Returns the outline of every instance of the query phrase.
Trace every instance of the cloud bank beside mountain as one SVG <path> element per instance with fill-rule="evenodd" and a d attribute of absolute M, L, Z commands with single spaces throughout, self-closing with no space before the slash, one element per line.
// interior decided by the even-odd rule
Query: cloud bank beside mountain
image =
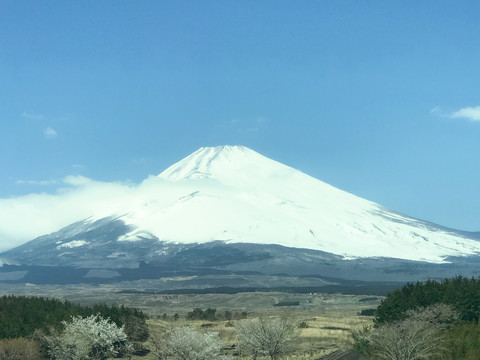
<path fill-rule="evenodd" d="M 18 197 L 0 199 L 0 250 L 12 248 L 39 236 L 53 232 L 80 219 L 86 218 L 93 215 L 100 216 L 116 212 L 118 208 L 135 201 L 141 201 L 146 192 L 151 192 L 159 194 L 166 191 L 163 185 L 165 181 L 153 176 L 148 178 L 140 184 L 134 184 L 96 181 L 82 176 L 67 176 L 63 181 L 63 185 L 55 194 L 43 193 L 36 193 Z"/>

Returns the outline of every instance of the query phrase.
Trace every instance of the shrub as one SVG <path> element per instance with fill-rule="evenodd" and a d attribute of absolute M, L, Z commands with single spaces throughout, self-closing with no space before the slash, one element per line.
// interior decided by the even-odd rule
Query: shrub
<path fill-rule="evenodd" d="M 480 327 L 478 323 L 474 322 L 460 322 L 445 332 L 445 346 L 446 348 L 443 355 L 443 359 L 448 360 L 456 360 L 460 359 L 469 360 L 475 360 L 480 359 Z"/>
<path fill-rule="evenodd" d="M 374 316 L 376 313 L 376 309 L 365 309 L 361 310 L 361 311 L 359 315 L 362 316 Z"/>
<path fill-rule="evenodd" d="M 299 323 L 298 327 L 301 328 L 308 328 L 309 326 L 307 322 L 303 321 Z"/>
<path fill-rule="evenodd" d="M 202 333 L 197 331 L 190 327 L 177 327 L 152 337 L 152 341 L 155 348 L 155 357 L 159 360 L 170 358 L 177 360 L 231 360 L 230 356 L 222 354 L 223 344 L 217 332 L 212 332 Z"/>
<path fill-rule="evenodd" d="M 264 356 L 268 356 L 273 360 L 277 359 L 287 351 L 295 328 L 294 324 L 290 320 L 279 318 L 269 318 L 259 317 L 240 321 L 235 324 L 235 329 L 239 345 L 242 352 L 246 354 L 251 354 L 254 358 L 259 355 Z"/>
<path fill-rule="evenodd" d="M 192 320 L 205 320 L 212 321 L 216 320 L 216 309 L 208 308 L 204 311 L 199 308 L 196 308 L 191 311 L 187 313 L 187 319 Z"/>
<path fill-rule="evenodd" d="M 0 340 L 0 360 L 39 360 L 43 359 L 40 350 L 39 345 L 34 341 L 23 338 L 17 338 L 11 339 Z"/>
<path fill-rule="evenodd" d="M 51 357 L 56 360 L 74 360 L 105 359 L 108 357 L 116 356 L 119 352 L 121 347 L 125 345 L 127 338 L 124 329 L 98 315 L 93 315 L 86 318 L 78 316 L 72 317 L 70 322 L 63 321 L 64 330 L 59 333 L 46 338 L 48 345 L 48 352 Z"/>
<path fill-rule="evenodd" d="M 387 360 L 427 360 L 435 357 L 445 349 L 444 337 L 442 335 L 442 330 L 448 328 L 458 318 L 458 314 L 448 306 L 440 304 L 429 307 L 406 311 L 403 320 L 382 324 L 373 329 L 365 328 L 353 333 L 354 345 L 355 349 L 368 358 Z"/>

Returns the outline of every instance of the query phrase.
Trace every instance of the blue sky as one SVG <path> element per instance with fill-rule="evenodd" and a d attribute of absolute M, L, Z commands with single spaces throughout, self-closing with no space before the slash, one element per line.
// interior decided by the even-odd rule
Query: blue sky
<path fill-rule="evenodd" d="M 0 1 L 0 208 L 20 200 L 24 205 L 33 194 L 58 195 L 73 183 L 70 176 L 81 176 L 101 182 L 140 182 L 150 174 L 155 174 L 202 146 L 242 144 L 342 189 L 409 215 L 459 229 L 479 231 L 480 137 L 480 21 L 480 3 L 476 1 L 377 1 L 373 0 L 265 1 Z"/>

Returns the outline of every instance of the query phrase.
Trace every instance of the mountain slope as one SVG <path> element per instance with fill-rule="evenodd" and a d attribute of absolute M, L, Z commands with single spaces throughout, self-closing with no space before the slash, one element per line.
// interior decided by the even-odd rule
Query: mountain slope
<path fill-rule="evenodd" d="M 44 258 L 44 264 L 62 263 L 88 267 L 108 267 L 110 263 L 117 267 L 124 263 L 126 267 L 137 266 L 141 262 L 153 262 L 201 244 L 216 242 L 235 244 L 280 245 L 287 248 L 308 249 L 333 254 L 345 259 L 353 258 L 382 257 L 441 263 L 451 257 L 477 255 L 480 251 L 478 234 L 453 230 L 398 214 L 370 201 L 355 196 L 241 146 L 224 146 L 211 148 L 202 148 L 167 169 L 157 176 L 147 179 L 141 189 L 130 198 L 119 202 L 114 213 L 92 213 L 92 217 L 78 222 L 55 233 L 41 237 L 1 255 L 8 262 L 27 263 L 32 264 Z"/>
<path fill-rule="evenodd" d="M 220 240 L 229 243 L 279 244 L 283 246 L 319 250 L 350 257 L 388 257 L 439 262 L 446 256 L 471 255 L 480 251 L 480 244 L 469 236 L 425 222 L 397 214 L 371 202 L 342 191 L 292 168 L 269 159 L 247 148 L 239 146 L 225 146 L 212 148 L 202 148 L 164 171 L 158 177 L 170 183 L 172 189 L 179 191 L 167 206 L 152 205 L 151 210 L 132 211 L 121 218 L 125 223 L 138 228 L 127 235 L 124 239 L 133 238 L 140 232 L 153 234 L 161 240 L 178 243 L 205 242 Z"/>

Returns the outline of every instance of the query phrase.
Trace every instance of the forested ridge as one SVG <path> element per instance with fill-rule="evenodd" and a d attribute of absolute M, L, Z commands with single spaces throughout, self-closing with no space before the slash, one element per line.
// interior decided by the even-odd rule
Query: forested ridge
<path fill-rule="evenodd" d="M 47 331 L 51 328 L 56 328 L 64 321 L 68 320 L 74 316 L 86 317 L 98 314 L 105 318 L 108 318 L 118 326 L 125 326 L 125 330 L 129 337 L 136 337 L 135 341 L 148 339 L 148 329 L 146 325 L 147 316 L 140 310 L 123 306 L 110 306 L 102 304 L 90 306 L 81 306 L 70 302 L 57 299 L 50 299 L 39 297 L 30 297 L 9 295 L 0 297 L 0 339 L 9 338 L 27 337 L 33 334 L 36 329 L 41 329 Z"/>
<path fill-rule="evenodd" d="M 425 307 L 440 303 L 450 305 L 459 313 L 460 319 L 467 321 L 478 321 L 480 317 L 480 280 L 473 278 L 469 278 L 458 276 L 451 279 L 445 279 L 442 281 L 429 280 L 425 282 L 420 282 L 407 284 L 401 288 L 394 291 L 385 298 L 377 309 L 375 317 L 375 324 L 379 325 L 384 323 L 396 321 L 404 319 L 407 310 Z"/>
<path fill-rule="evenodd" d="M 413 284 L 407 284 L 389 294 L 381 303 L 375 311 L 373 327 L 367 327 L 353 333 L 354 347 L 368 359 L 413 360 L 476 360 L 480 359 L 480 280 L 473 278 L 458 277 L 441 281 L 430 280 Z"/>

